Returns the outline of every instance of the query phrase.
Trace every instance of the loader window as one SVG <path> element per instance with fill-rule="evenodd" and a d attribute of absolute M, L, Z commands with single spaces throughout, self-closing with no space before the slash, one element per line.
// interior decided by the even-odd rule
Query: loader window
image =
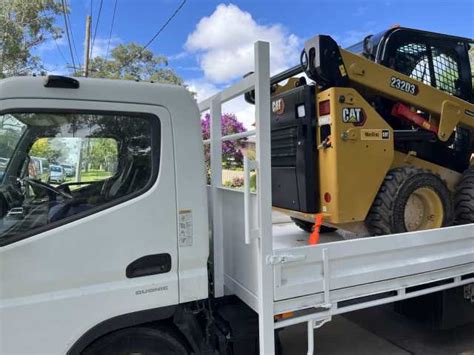
<path fill-rule="evenodd" d="M 383 64 L 388 66 L 397 71 L 426 84 L 435 87 L 452 95 L 459 97 L 469 96 L 463 93 L 460 66 L 459 47 L 456 43 L 435 41 L 423 37 L 411 39 L 407 37 L 400 40 L 399 38 L 393 39 L 389 44 Z"/>
<path fill-rule="evenodd" d="M 42 113 L 16 113 L 0 115 L 0 123 L 14 128 L 0 130 L 0 142 L 6 142 L 5 147 L 0 144 L 3 180 L 0 185 L 0 246 L 46 230 L 58 225 L 80 218 L 129 199 L 146 190 L 151 184 L 157 173 L 159 158 L 159 124 L 157 119 L 145 115 L 41 112 Z"/>
<path fill-rule="evenodd" d="M 430 85 L 431 81 L 428 52 L 425 44 L 419 43 L 408 43 L 397 48 L 391 65 L 395 70 L 400 72 L 424 83 Z"/>
<path fill-rule="evenodd" d="M 456 54 L 452 52 L 434 47 L 431 47 L 431 51 L 433 63 L 433 67 L 436 85 L 437 88 L 444 91 L 456 96 L 460 96 L 459 75 L 459 70 L 458 63 L 456 59 Z"/>

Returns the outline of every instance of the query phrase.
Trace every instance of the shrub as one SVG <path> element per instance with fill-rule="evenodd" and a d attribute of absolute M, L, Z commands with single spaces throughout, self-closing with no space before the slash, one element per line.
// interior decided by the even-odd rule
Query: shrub
<path fill-rule="evenodd" d="M 238 141 L 223 141 L 222 145 L 223 153 L 223 166 L 228 169 L 233 168 L 239 168 L 243 166 L 243 156 L 240 150 L 240 145 Z M 242 122 L 240 122 L 234 114 L 227 113 L 222 115 L 221 119 L 222 129 L 222 135 L 228 135 L 247 131 Z M 201 125 L 202 135 L 204 140 L 210 138 L 210 114 L 206 114 L 202 120 L 201 118 Z M 205 145 L 205 156 L 207 167 L 210 163 L 210 145 Z"/>

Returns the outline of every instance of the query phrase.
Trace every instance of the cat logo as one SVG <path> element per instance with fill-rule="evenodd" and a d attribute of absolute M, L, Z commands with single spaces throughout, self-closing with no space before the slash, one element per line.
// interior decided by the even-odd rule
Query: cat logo
<path fill-rule="evenodd" d="M 355 107 L 353 108 L 346 107 L 342 109 L 342 119 L 343 123 L 351 123 L 357 126 L 359 125 L 363 125 L 365 121 L 365 114 L 362 108 L 357 108 Z"/>
<path fill-rule="evenodd" d="M 272 112 L 278 115 L 280 115 L 284 113 L 285 108 L 285 104 L 283 99 L 281 98 L 272 102 Z"/>

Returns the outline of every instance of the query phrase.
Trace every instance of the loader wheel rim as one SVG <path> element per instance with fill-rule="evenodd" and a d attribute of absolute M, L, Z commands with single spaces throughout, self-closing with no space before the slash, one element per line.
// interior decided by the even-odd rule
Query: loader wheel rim
<path fill-rule="evenodd" d="M 407 201 L 404 212 L 405 226 L 408 232 L 415 231 L 439 228 L 443 226 L 444 215 L 443 204 L 439 195 L 434 190 L 424 187 L 416 190 L 410 195 Z"/>

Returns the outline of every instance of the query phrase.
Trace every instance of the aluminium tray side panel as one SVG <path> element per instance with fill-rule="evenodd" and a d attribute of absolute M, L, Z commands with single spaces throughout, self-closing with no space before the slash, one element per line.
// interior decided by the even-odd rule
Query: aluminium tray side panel
<path fill-rule="evenodd" d="M 240 191 L 232 190 L 223 188 L 219 190 L 219 197 L 221 200 L 223 224 L 224 264 L 224 284 L 226 294 L 235 294 L 258 313 L 257 295 L 258 287 L 258 243 L 255 241 L 249 245 L 245 244 L 244 227 L 244 194 Z M 255 221 L 257 212 L 256 205 L 256 195 L 251 194 L 251 201 L 252 211 L 254 215 L 252 219 Z"/>
<path fill-rule="evenodd" d="M 474 225 L 467 225 L 434 230 L 344 241 L 324 244 L 316 246 L 308 246 L 275 250 L 274 255 L 288 258 L 289 262 L 274 264 L 275 301 L 324 292 L 323 248 L 328 256 L 328 263 L 329 291 L 409 276 L 462 265 L 471 264 L 470 268 L 474 273 Z"/>

